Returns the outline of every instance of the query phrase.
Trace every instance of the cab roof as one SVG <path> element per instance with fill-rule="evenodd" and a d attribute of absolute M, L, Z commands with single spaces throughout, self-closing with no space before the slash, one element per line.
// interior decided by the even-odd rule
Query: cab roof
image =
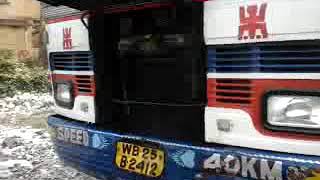
<path fill-rule="evenodd" d="M 99 4 L 104 2 L 102 1 L 113 1 L 111 0 L 38 0 L 40 1 L 54 6 L 58 6 L 62 5 L 70 7 L 75 9 L 82 10 L 87 10 L 95 8 Z"/>
<path fill-rule="evenodd" d="M 169 3 L 167 2 L 175 3 L 180 2 L 178 3 L 197 2 L 203 2 L 208 0 L 39 0 L 39 1 L 55 6 L 63 5 L 66 6 L 76 9 L 81 10 L 92 10 L 102 6 L 125 5 L 132 6 L 145 4 L 150 3 Z"/>

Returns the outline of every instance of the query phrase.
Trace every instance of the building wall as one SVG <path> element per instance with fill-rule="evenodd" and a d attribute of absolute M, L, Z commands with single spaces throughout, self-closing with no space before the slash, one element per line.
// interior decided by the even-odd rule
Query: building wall
<path fill-rule="evenodd" d="M 39 1 L 35 0 L 0 0 L 0 49 L 9 49 L 16 50 L 18 58 L 27 58 L 32 57 L 33 47 L 34 35 L 36 34 L 33 33 L 35 22 L 39 22 L 41 16 L 40 5 Z"/>
<path fill-rule="evenodd" d="M 25 29 L 20 27 L 1 26 L 0 27 L 0 49 L 14 49 L 21 50 L 25 49 L 26 45 L 25 33 Z"/>
<path fill-rule="evenodd" d="M 40 19 L 40 5 L 39 1 L 35 0 L 1 0 L 2 3 L 0 3 L 0 19 Z M 6 1 L 7 1 L 7 3 L 3 2 Z"/>

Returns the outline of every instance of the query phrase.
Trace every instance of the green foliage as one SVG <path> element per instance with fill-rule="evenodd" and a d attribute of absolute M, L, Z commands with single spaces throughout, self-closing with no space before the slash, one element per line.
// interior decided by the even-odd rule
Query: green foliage
<path fill-rule="evenodd" d="M 34 91 L 39 92 L 43 92 L 47 91 L 48 84 L 47 77 L 47 71 L 45 68 L 38 65 L 30 60 L 17 60 L 14 55 L 13 51 L 7 50 L 0 50 L 0 94 L 13 94 L 18 91 L 27 92 Z"/>

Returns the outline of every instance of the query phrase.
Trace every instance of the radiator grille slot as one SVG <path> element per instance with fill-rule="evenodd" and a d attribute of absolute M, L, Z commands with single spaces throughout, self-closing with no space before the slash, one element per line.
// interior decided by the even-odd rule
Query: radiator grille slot
<path fill-rule="evenodd" d="M 92 71 L 93 69 L 93 56 L 91 52 L 87 51 L 83 52 L 67 52 L 51 53 L 50 58 L 51 69 L 54 70 L 73 71 Z"/>
<path fill-rule="evenodd" d="M 75 86 L 79 94 L 80 93 L 87 93 L 85 94 L 91 93 L 89 94 L 95 93 L 94 86 L 94 80 L 92 76 L 82 75 L 78 75 L 77 77 L 76 75 L 75 82 Z"/>
<path fill-rule="evenodd" d="M 294 42 L 280 42 L 274 43 L 252 44 L 235 45 L 211 47 L 208 50 L 208 63 L 210 72 L 281 72 L 291 73 L 302 72 L 309 73 L 316 72 L 320 72 L 320 43 L 301 41 L 296 41 Z"/>
<path fill-rule="evenodd" d="M 213 102 L 220 103 L 244 104 L 250 104 L 252 101 L 252 88 L 251 81 L 249 80 L 226 79 L 219 79 L 215 80 L 213 79 L 209 79 L 208 82 L 208 96 L 209 104 Z"/>

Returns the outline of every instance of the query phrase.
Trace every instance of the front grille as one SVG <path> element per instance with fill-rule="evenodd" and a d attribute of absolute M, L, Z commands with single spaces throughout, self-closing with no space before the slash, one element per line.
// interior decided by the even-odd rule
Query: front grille
<path fill-rule="evenodd" d="M 55 70 L 72 71 L 91 71 L 93 70 L 94 62 L 93 54 L 89 51 L 84 51 L 82 52 L 64 52 L 52 53 L 50 54 L 50 58 L 51 70 Z"/>
<path fill-rule="evenodd" d="M 79 75 L 75 77 L 75 87 L 78 94 L 93 94 L 95 93 L 94 78 L 92 76 L 84 75 Z"/>
<path fill-rule="evenodd" d="M 224 46 L 209 47 L 208 52 L 208 62 L 209 72 L 276 72 L 295 73 L 300 72 L 305 73 L 320 72 L 320 42 L 314 43 L 303 41 L 296 41 L 294 42 L 260 43 L 261 44 L 248 44 Z"/>
<path fill-rule="evenodd" d="M 246 104 L 250 104 L 252 101 L 252 85 L 250 80 L 234 79 L 208 79 L 207 92 L 208 98 L 208 102 L 209 106 L 217 103 Z"/>

